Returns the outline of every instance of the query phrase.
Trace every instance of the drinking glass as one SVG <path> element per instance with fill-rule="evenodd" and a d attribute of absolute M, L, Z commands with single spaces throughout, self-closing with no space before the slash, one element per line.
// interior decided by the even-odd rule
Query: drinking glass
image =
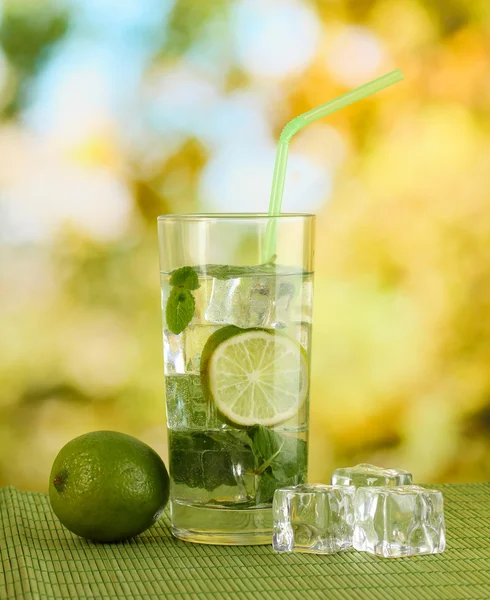
<path fill-rule="evenodd" d="M 187 541 L 225 545 L 270 544 L 272 536 L 272 499 L 276 488 L 303 483 L 307 477 L 307 459 L 313 280 L 313 257 L 315 216 L 307 214 L 284 214 L 274 217 L 263 214 L 185 214 L 158 217 L 166 404 L 171 485 L 170 506 L 173 536 Z"/>

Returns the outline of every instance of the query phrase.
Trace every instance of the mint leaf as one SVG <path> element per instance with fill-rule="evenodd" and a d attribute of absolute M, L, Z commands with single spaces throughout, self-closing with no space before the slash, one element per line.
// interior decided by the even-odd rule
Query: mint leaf
<path fill-rule="evenodd" d="M 260 425 L 256 425 L 250 428 L 249 435 L 253 441 L 252 448 L 254 452 L 260 459 L 274 470 L 283 471 L 286 478 L 293 476 L 297 472 L 298 464 L 306 464 L 306 443 L 302 440 L 292 437 L 279 434 L 270 429 Z"/>
<path fill-rule="evenodd" d="M 196 290 L 200 287 L 198 279 L 198 275 L 193 267 L 182 267 L 172 272 L 169 282 L 171 286 L 177 286 L 182 287 L 188 290 Z"/>
<path fill-rule="evenodd" d="M 166 307 L 166 317 L 167 325 L 171 332 L 175 334 L 180 334 L 192 319 L 195 309 L 195 300 L 191 292 L 187 289 L 179 287 L 175 287 L 171 290 Z"/>
<path fill-rule="evenodd" d="M 250 436 L 253 442 L 253 449 L 255 453 L 265 461 L 269 460 L 271 457 L 277 453 L 283 444 L 282 436 L 262 425 L 255 425 L 250 428 Z"/>
<path fill-rule="evenodd" d="M 265 472 L 260 478 L 260 479 L 256 493 L 256 504 L 266 504 L 272 502 L 275 490 L 281 487 L 277 480 L 274 476 L 267 472 Z"/>
<path fill-rule="evenodd" d="M 251 266 L 241 266 L 209 264 L 198 267 L 200 274 L 217 279 L 224 280 L 239 278 L 246 276 L 261 275 L 272 275 L 276 273 L 276 265 L 272 263 L 264 263 L 266 264 Z"/>
<path fill-rule="evenodd" d="M 270 260 L 265 263 L 258 265 L 245 266 L 233 265 L 207 264 L 201 266 L 193 267 L 197 274 L 202 276 L 206 276 L 222 280 L 240 278 L 245 276 L 262 275 L 275 274 L 277 269 L 275 263 L 277 256 L 273 255 Z"/>
<path fill-rule="evenodd" d="M 259 275 L 275 274 L 276 270 L 275 265 L 242 266 L 214 265 L 206 265 L 202 267 L 202 269 L 205 275 L 218 279 L 223 280 L 239 278 L 246 276 Z"/>
<path fill-rule="evenodd" d="M 261 474 L 257 495 L 257 503 L 263 503 L 272 502 L 275 489 L 302 483 L 305 479 L 307 464 L 307 450 L 305 441 L 292 437 L 279 434 L 263 426 L 255 425 L 248 432 L 252 442 L 252 449 L 256 457 L 258 466 L 256 473 Z"/>
<path fill-rule="evenodd" d="M 216 441 L 221 442 L 225 444 L 230 447 L 252 447 L 252 441 L 249 436 L 246 430 L 226 430 L 224 431 L 210 432 L 209 437 Z"/>

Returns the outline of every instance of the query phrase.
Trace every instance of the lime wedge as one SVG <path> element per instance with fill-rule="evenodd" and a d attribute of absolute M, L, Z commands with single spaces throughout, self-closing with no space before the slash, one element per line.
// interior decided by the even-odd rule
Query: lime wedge
<path fill-rule="evenodd" d="M 300 344 L 285 335 L 274 330 L 262 329 L 242 329 L 231 325 L 222 328 L 211 335 L 204 347 L 201 359 L 201 381 L 204 395 L 216 404 L 219 411 L 228 419 L 235 424 L 246 426 L 257 424 L 268 426 L 276 425 L 293 417 L 304 403 L 308 389 L 308 362 L 306 353 Z"/>

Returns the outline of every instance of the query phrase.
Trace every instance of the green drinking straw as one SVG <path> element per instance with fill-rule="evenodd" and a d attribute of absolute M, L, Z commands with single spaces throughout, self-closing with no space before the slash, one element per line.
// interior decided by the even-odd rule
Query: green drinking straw
<path fill-rule="evenodd" d="M 397 69 L 325 103 L 292 119 L 283 129 L 280 136 L 276 156 L 268 216 L 280 216 L 286 173 L 289 142 L 294 135 L 304 127 L 332 113 L 369 96 L 403 79 L 403 73 Z M 275 253 L 277 239 L 277 223 L 276 219 L 271 219 L 267 226 L 263 259 L 264 263 Z"/>

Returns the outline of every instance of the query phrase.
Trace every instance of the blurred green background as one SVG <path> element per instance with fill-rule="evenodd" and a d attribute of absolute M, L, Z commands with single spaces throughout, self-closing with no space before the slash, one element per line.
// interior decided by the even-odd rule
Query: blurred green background
<path fill-rule="evenodd" d="M 166 458 L 166 445 L 156 215 L 170 212 L 266 210 L 277 136 L 288 119 L 393 68 L 401 67 L 407 80 L 302 132 L 292 142 L 284 209 L 318 213 L 313 361 L 310 481 L 327 481 L 333 468 L 364 461 L 411 469 L 419 481 L 472 481 L 490 479 L 490 3 L 486 0 L 173 0 L 2 0 L 0 23 L 0 484 L 45 491 L 52 461 L 63 443 L 84 432 L 104 428 L 125 431 L 145 440 Z"/>

